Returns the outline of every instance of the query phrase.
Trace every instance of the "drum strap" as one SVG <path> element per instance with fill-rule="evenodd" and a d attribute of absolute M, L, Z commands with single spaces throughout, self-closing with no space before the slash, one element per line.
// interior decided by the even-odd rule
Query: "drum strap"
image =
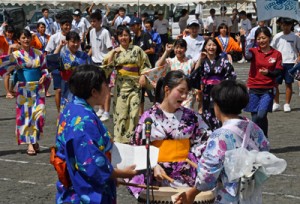
<path fill-rule="evenodd" d="M 177 162 L 184 161 L 188 158 L 188 154 L 190 149 L 190 141 L 189 139 L 175 140 L 171 140 L 167 139 L 169 140 L 160 140 L 154 141 L 153 140 L 152 145 L 157 147 L 158 149 L 159 147 L 159 153 L 158 162 Z"/>

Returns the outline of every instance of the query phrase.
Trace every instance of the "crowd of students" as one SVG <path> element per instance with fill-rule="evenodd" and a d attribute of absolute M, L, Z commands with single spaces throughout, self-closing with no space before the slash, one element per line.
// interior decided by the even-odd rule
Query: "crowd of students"
<path fill-rule="evenodd" d="M 140 17 L 128 17 L 124 8 L 120 7 L 111 23 L 107 18 L 108 13 L 104 14 L 98 9 L 93 11 L 93 4 L 88 10 L 88 18 L 83 17 L 80 9 L 74 10 L 73 15 L 56 15 L 55 21 L 49 17 L 49 9 L 42 9 L 43 17 L 38 21 L 36 34 L 28 30 L 16 31 L 13 26 L 4 24 L 1 28 L 4 34 L 0 36 L 0 75 L 4 77 L 4 84 L 7 98 L 16 98 L 16 129 L 18 144 L 28 144 L 27 155 L 36 155 L 39 151 L 38 139 L 43 132 L 45 112 L 45 96 L 49 96 L 49 86 L 52 81 L 55 94 L 55 101 L 59 117 L 56 141 L 58 157 L 66 161 L 73 188 L 67 187 L 58 181 L 56 203 L 72 202 L 111 203 L 115 200 L 115 185 L 111 178 L 132 178 L 132 182 L 144 184 L 144 174 L 134 171 L 132 167 L 123 170 L 113 169 L 105 155 L 111 147 L 111 141 L 135 145 L 145 145 L 144 125 L 145 119 L 149 117 L 153 120 L 151 140 L 152 145 L 160 147 L 160 151 L 164 152 L 180 146 L 179 155 L 170 154 L 158 159 L 159 163 L 154 169 L 154 181 L 162 185 L 170 185 L 160 181 L 166 172 L 175 180 L 178 186 L 195 186 L 188 195 L 188 203 L 199 191 L 210 190 L 216 186 L 220 178 L 224 183 L 218 190 L 216 200 L 220 203 L 237 202 L 239 197 L 229 193 L 238 182 L 229 183 L 222 169 L 226 151 L 240 146 L 242 142 L 241 138 L 228 137 L 228 129 L 223 126 L 238 126 L 244 133 L 249 122 L 253 127 L 251 138 L 260 150 L 268 150 L 268 124 L 267 113 L 279 109 L 278 85 L 285 79 L 286 89 L 285 113 L 291 111 L 290 103 L 291 99 L 293 78 L 289 71 L 299 62 L 300 38 L 292 31 L 294 20 L 286 18 L 278 19 L 283 31 L 272 37 L 271 30 L 261 21 L 254 29 L 245 11 L 233 10 L 232 18 L 226 15 L 227 8 L 223 5 L 220 10 L 221 15 L 217 17 L 213 8 L 204 26 L 205 34 L 201 36 L 201 19 L 197 18 L 188 21 L 188 11 L 182 11 L 181 28 L 182 32 L 174 42 L 169 41 L 169 23 L 164 17 L 164 11 L 158 11 L 156 20 L 152 21 L 146 12 Z M 233 65 L 238 52 L 242 53 L 240 62 L 251 61 L 247 85 L 249 93 L 244 85 L 237 81 Z M 109 134 L 101 122 L 110 119 L 111 90 L 113 87 L 113 118 L 114 128 L 113 135 Z M 200 172 L 185 161 L 173 159 L 178 158 L 187 158 L 196 163 L 200 163 Z M 249 120 L 239 117 L 242 109 L 251 113 L 253 124 Z M 144 112 L 145 95 L 154 104 L 150 109 Z M 138 198 L 142 189 L 130 188 L 133 195 Z M 10 76 L 13 76 L 13 86 L 9 85 Z M 195 103 L 199 103 L 195 112 Z M 230 142 L 235 145 L 226 146 Z"/>

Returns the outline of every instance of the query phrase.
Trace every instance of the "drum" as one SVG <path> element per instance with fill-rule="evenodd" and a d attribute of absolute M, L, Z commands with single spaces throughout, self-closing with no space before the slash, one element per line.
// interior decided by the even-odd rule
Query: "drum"
<path fill-rule="evenodd" d="M 173 188 L 171 187 L 160 187 L 159 190 L 153 190 L 153 192 L 150 188 L 150 203 L 153 204 L 172 204 L 173 202 L 172 197 L 175 198 L 177 194 L 187 191 L 190 188 L 182 187 Z M 199 204 L 213 204 L 215 199 L 215 197 L 212 191 L 206 191 L 198 194 L 195 199 L 194 203 Z M 141 192 L 139 199 L 139 203 L 146 203 L 146 190 L 145 190 Z"/>

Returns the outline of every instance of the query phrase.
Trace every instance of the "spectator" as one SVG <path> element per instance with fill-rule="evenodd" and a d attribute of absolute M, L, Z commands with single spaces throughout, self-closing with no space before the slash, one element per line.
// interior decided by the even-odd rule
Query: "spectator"
<path fill-rule="evenodd" d="M 43 17 L 38 20 L 38 22 L 43 22 L 46 26 L 46 30 L 45 32 L 46 34 L 51 36 L 54 33 L 53 28 L 53 23 L 54 23 L 52 18 L 49 17 L 49 9 L 47 8 L 43 8 L 42 11 Z"/>
<path fill-rule="evenodd" d="M 118 12 L 115 16 L 112 22 L 112 24 L 111 24 L 115 31 L 116 29 L 117 31 L 118 26 L 121 25 L 128 25 L 130 22 L 130 17 L 125 15 L 126 13 L 126 9 L 124 7 L 120 7 L 118 10 Z"/>
<path fill-rule="evenodd" d="M 89 22 L 86 18 L 80 16 L 83 14 L 81 13 L 80 9 L 76 9 L 73 13 L 73 17 L 72 26 L 74 27 L 74 31 L 78 33 L 80 37 L 81 41 L 81 49 L 84 50 L 85 46 L 86 35 L 88 31 L 91 26 Z"/>
<path fill-rule="evenodd" d="M 244 35 L 241 35 L 241 41 L 243 56 L 241 60 L 237 62 L 240 63 L 244 63 L 245 61 L 244 55 L 245 53 L 245 48 L 246 38 L 252 28 L 250 20 L 247 18 L 246 13 L 245 11 L 241 11 L 239 14 L 240 19 L 241 29 L 245 30 Z"/>
<path fill-rule="evenodd" d="M 239 13 L 237 8 L 234 8 L 232 11 L 232 18 L 231 16 L 232 25 L 230 35 L 234 40 L 237 34 L 238 36 L 239 34 L 239 24 L 240 18 L 239 20 L 238 13 Z"/>
<path fill-rule="evenodd" d="M 181 33 L 185 30 L 187 26 L 187 22 L 189 17 L 189 11 L 186 9 L 182 9 L 181 12 L 181 17 L 179 18 L 179 22 L 178 22 L 180 30 L 180 34 Z"/>
<path fill-rule="evenodd" d="M 155 20 L 154 23 L 153 27 L 156 32 L 160 35 L 163 47 L 164 50 L 165 46 L 168 42 L 168 32 L 169 24 L 168 20 L 164 19 L 164 12 L 161 10 L 159 10 L 158 13 L 158 19 Z"/>
<path fill-rule="evenodd" d="M 212 8 L 209 12 L 210 12 L 210 16 L 208 16 L 206 20 L 205 29 L 208 33 L 208 36 L 214 37 L 215 35 L 216 24 L 215 20 L 216 22 L 216 18 L 215 16 L 216 10 Z"/>
<path fill-rule="evenodd" d="M 226 6 L 222 6 L 220 9 L 220 13 L 221 15 L 216 17 L 215 25 L 217 29 L 219 27 L 221 23 L 223 23 L 227 25 L 228 27 L 228 33 L 231 33 L 232 21 L 230 17 L 226 16 L 227 9 Z M 218 35 L 220 34 L 215 34 Z"/>

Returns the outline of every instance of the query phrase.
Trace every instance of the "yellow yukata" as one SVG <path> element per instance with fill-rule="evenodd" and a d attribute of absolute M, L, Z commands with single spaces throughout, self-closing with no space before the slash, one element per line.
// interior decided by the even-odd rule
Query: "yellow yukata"
<path fill-rule="evenodd" d="M 151 65 L 147 55 L 139 46 L 129 45 L 128 49 L 126 50 L 120 45 L 121 53 L 115 53 L 111 66 L 114 66 L 117 71 L 117 73 L 114 90 L 113 112 L 114 130 L 114 141 L 122 143 L 129 143 L 131 138 L 134 133 L 135 128 L 138 123 L 139 115 L 139 108 L 141 101 L 141 88 L 139 84 L 139 79 L 141 75 L 151 67 Z M 104 65 L 107 61 L 107 60 L 112 53 L 111 51 L 104 60 Z"/>

